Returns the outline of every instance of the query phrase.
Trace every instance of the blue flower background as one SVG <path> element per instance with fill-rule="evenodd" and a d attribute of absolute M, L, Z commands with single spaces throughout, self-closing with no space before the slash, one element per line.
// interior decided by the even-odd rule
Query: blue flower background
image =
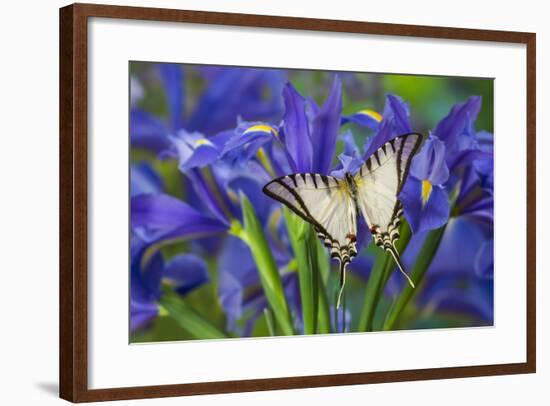
<path fill-rule="evenodd" d="M 131 342 L 137 342 L 412 329 L 486 326 L 493 324 L 493 80 L 484 79 L 249 68 L 132 62 L 130 66 L 130 295 L 129 302 Z M 312 172 L 341 177 L 346 172 L 355 172 L 367 156 L 393 137 L 415 131 L 425 135 L 420 150 L 412 162 L 410 173 L 399 197 L 405 209 L 398 246 L 405 268 L 417 285 L 411 289 L 388 254 L 375 247 L 364 220 L 358 219 L 358 255 L 349 267 L 342 307 L 334 308 L 339 282 L 338 269 L 307 224 L 261 192 L 263 186 L 273 178 L 295 172 Z"/>

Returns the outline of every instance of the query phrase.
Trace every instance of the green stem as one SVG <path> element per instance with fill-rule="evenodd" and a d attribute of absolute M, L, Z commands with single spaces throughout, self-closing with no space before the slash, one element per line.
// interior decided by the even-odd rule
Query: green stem
<path fill-rule="evenodd" d="M 269 157 L 265 152 L 264 148 L 260 148 L 257 152 L 256 156 L 264 168 L 268 173 L 271 177 L 275 178 L 276 174 L 271 161 Z"/>
<path fill-rule="evenodd" d="M 225 334 L 198 313 L 186 303 L 175 293 L 169 289 L 165 289 L 165 293 L 159 300 L 163 312 L 167 314 L 172 318 L 184 329 L 198 339 L 226 338 Z"/>
<path fill-rule="evenodd" d="M 317 265 L 317 261 L 315 236 L 311 226 L 285 208 L 284 213 L 288 234 L 297 263 L 300 293 L 302 309 L 302 316 L 304 324 L 304 334 L 315 334 L 317 330 L 318 309 L 319 301 L 318 297 L 319 285 L 319 270 Z"/>
<path fill-rule="evenodd" d="M 270 311 L 269 312 L 268 308 L 264 308 L 264 318 L 265 316 L 266 323 L 270 336 L 275 336 L 275 333 L 274 322 L 272 319 L 272 317 Z"/>
<path fill-rule="evenodd" d="M 319 290 L 318 319 L 317 323 L 318 333 L 326 334 L 331 332 L 330 307 L 325 284 L 321 278 L 319 281 Z"/>
<path fill-rule="evenodd" d="M 278 326 L 284 335 L 292 335 L 294 334 L 291 316 L 284 292 L 282 281 L 272 253 L 264 233 L 263 228 L 259 220 L 251 203 L 245 195 L 241 193 L 241 203 L 244 221 L 244 227 L 241 227 L 239 223 L 235 221 L 232 222 L 230 233 L 240 238 L 247 244 L 250 249 L 256 265 L 260 279 L 261 284 Z"/>
<path fill-rule="evenodd" d="M 403 311 L 413 296 L 418 290 L 423 279 L 437 251 L 445 230 L 446 224 L 440 228 L 430 231 L 426 238 L 411 272 L 411 278 L 415 284 L 416 290 L 406 284 L 395 304 L 390 311 L 383 326 L 383 330 L 390 330 L 394 329 L 398 322 Z"/>
<path fill-rule="evenodd" d="M 318 311 L 317 318 L 318 316 L 317 327 L 318 333 L 326 334 L 331 332 L 330 308 L 327 290 L 328 277 L 330 272 L 330 261 L 326 251 L 326 249 L 319 239 L 313 234 L 313 243 L 315 248 L 316 262 L 316 267 L 318 270 Z"/>

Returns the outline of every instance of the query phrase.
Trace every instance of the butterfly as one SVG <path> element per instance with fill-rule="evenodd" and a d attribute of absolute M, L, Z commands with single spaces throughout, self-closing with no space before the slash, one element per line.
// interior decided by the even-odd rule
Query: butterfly
<path fill-rule="evenodd" d="M 396 137 L 387 142 L 366 159 L 354 176 L 348 172 L 341 178 L 313 173 L 294 173 L 272 180 L 263 187 L 263 192 L 270 197 L 282 203 L 300 217 L 313 226 L 318 236 L 329 249 L 331 257 L 337 259 L 340 265 L 340 288 L 336 306 L 338 309 L 344 287 L 346 267 L 357 254 L 356 244 L 357 238 L 357 215 L 362 215 L 371 231 L 374 243 L 391 254 L 395 262 L 412 287 L 415 286 L 404 270 L 395 244 L 400 237 L 399 228 L 403 207 L 398 198 L 408 175 L 412 159 L 418 150 L 423 136 L 415 132 Z"/>

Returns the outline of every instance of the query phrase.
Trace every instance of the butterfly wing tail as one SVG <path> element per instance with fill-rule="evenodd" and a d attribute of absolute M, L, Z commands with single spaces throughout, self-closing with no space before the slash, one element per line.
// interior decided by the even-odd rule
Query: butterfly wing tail
<path fill-rule="evenodd" d="M 340 285 L 336 303 L 336 309 L 339 309 L 344 290 L 345 282 L 345 275 L 347 262 L 340 262 Z"/>
<path fill-rule="evenodd" d="M 405 272 L 399 257 L 399 254 L 395 246 L 396 245 L 391 246 L 387 243 L 385 246 L 386 251 L 390 252 L 401 273 L 403 274 L 412 288 L 415 288 L 415 285 L 407 273 Z"/>

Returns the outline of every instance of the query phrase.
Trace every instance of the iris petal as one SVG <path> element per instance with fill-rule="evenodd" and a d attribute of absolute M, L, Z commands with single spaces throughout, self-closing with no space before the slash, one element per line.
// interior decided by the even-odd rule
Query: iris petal
<path fill-rule="evenodd" d="M 433 134 L 443 141 L 447 146 L 451 146 L 455 144 L 459 135 L 467 128 L 468 124 L 476 119 L 481 107 L 481 97 L 473 96 L 463 103 L 454 105 L 448 115 L 439 122 L 433 132 Z"/>
<path fill-rule="evenodd" d="M 209 279 L 206 264 L 202 258 L 192 254 L 182 254 L 174 257 L 166 264 L 162 279 L 168 279 L 173 286 L 175 287 L 177 292 L 183 295 L 207 282 Z"/>
<path fill-rule="evenodd" d="M 410 173 L 418 179 L 427 180 L 434 185 L 442 185 L 449 179 L 449 171 L 445 159 L 445 144 L 435 137 L 430 136 L 425 142 L 421 150 L 413 159 L 411 166 Z"/>
<path fill-rule="evenodd" d="M 184 99 L 184 77 L 181 65 L 168 63 L 162 63 L 156 65 L 163 83 L 167 98 L 170 116 L 170 124 L 173 131 L 180 129 L 183 125 Z"/>
<path fill-rule="evenodd" d="M 180 130 L 176 136 L 170 136 L 169 138 L 173 146 L 177 152 L 177 156 L 179 161 L 179 168 L 181 172 L 185 173 L 194 168 L 201 168 L 209 165 L 215 162 L 220 155 L 221 151 L 212 141 L 197 133 L 190 134 L 184 130 Z"/>
<path fill-rule="evenodd" d="M 384 144 L 394 137 L 412 132 L 409 117 L 409 109 L 407 104 L 398 96 L 390 94 L 386 96 L 386 102 L 382 119 L 375 135 L 369 143 L 364 156 L 365 160 Z"/>
<path fill-rule="evenodd" d="M 158 314 L 158 305 L 154 302 L 143 302 L 135 300 L 131 298 L 130 301 L 130 331 L 134 332 L 143 328 L 147 326 L 155 319 Z"/>
<path fill-rule="evenodd" d="M 359 125 L 370 129 L 375 131 L 378 129 L 379 125 L 382 120 L 382 115 L 375 110 L 367 109 L 363 109 L 354 114 L 347 116 L 343 116 L 341 123 L 343 125 L 347 124 L 348 122 L 352 122 Z"/>
<path fill-rule="evenodd" d="M 135 197 L 131 199 L 131 213 L 132 227 L 137 227 L 146 225 L 155 228 L 170 228 L 179 223 L 188 219 L 201 218 L 204 216 L 184 202 L 172 196 L 164 194 L 156 195 L 143 195 Z"/>
<path fill-rule="evenodd" d="M 188 123 L 188 129 L 202 132 L 209 135 L 225 130 L 234 126 L 235 118 L 240 115 L 249 120 L 279 120 L 282 107 L 280 96 L 286 76 L 284 71 L 275 69 L 231 68 L 202 67 L 199 71 L 208 78 L 208 85 L 201 97 Z"/>
<path fill-rule="evenodd" d="M 130 170 L 130 183 L 131 197 L 133 197 L 142 194 L 150 194 L 161 193 L 163 189 L 163 185 L 162 180 L 156 172 L 151 167 L 151 166 L 145 163 L 143 163 L 136 165 L 131 165 Z"/>
<path fill-rule="evenodd" d="M 493 239 L 484 242 L 479 249 L 475 261 L 475 273 L 482 278 L 486 278 L 490 279 L 493 278 L 494 270 L 494 262 Z"/>
<path fill-rule="evenodd" d="M 164 123 L 149 113 L 139 109 L 133 109 L 130 113 L 130 139 L 133 147 L 146 148 L 156 152 L 159 152 L 169 147 L 167 136 L 168 131 Z"/>
<path fill-rule="evenodd" d="M 433 186 L 426 201 L 423 201 L 423 182 L 413 177 L 409 177 L 399 197 L 403 204 L 404 208 L 404 214 L 412 229 L 416 233 L 440 227 L 446 223 L 449 217 L 450 206 L 447 193 L 440 186 Z"/>
<path fill-rule="evenodd" d="M 340 117 L 342 109 L 342 90 L 341 83 L 337 75 L 335 77 L 329 95 L 327 99 L 313 120 L 311 139 L 313 147 L 313 162 L 312 171 L 317 173 L 328 174 L 332 161 L 336 147 L 336 141 L 340 124 Z"/>
<path fill-rule="evenodd" d="M 296 166 L 297 172 L 311 172 L 313 151 L 306 111 L 306 105 L 305 100 L 289 82 L 285 87 L 283 92 L 283 96 L 285 104 L 284 125 L 284 133 L 286 146 Z"/>

